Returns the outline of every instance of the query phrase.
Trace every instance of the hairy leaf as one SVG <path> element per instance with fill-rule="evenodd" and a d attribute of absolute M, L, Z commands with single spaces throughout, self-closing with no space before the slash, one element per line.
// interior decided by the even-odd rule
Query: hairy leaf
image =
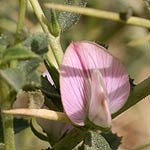
<path fill-rule="evenodd" d="M 29 48 L 34 52 L 37 54 L 42 55 L 48 51 L 48 38 L 46 34 L 42 33 L 35 33 L 31 35 L 23 42 L 23 44 L 24 46 Z"/>
<path fill-rule="evenodd" d="M 5 50 L 2 54 L 2 60 L 3 62 L 1 63 L 7 63 L 8 61 L 20 59 L 28 59 L 35 58 L 39 58 L 39 56 L 34 53 L 30 50 L 24 47 L 13 47 L 15 48 L 11 48 L 5 49 Z"/>
<path fill-rule="evenodd" d="M 60 12 L 60 13 L 58 17 L 58 21 L 60 25 L 62 31 L 64 31 L 68 29 L 78 21 L 80 17 L 80 15 L 75 13 L 67 12 L 64 11 Z M 68 0 L 66 3 L 66 5 L 74 5 L 82 7 L 85 7 L 87 3 L 86 0 Z"/>
<path fill-rule="evenodd" d="M 90 132 L 89 131 L 85 137 L 84 141 L 83 146 L 85 150 L 111 150 L 111 149 L 108 143 L 103 136 L 102 136 L 98 133 L 91 131 Z"/>
<path fill-rule="evenodd" d="M 25 77 L 23 72 L 19 69 L 17 68 L 12 68 L 14 69 L 10 69 L 0 70 L 0 76 L 7 81 L 7 83 L 13 87 L 16 91 L 19 91 L 23 86 Z"/>
<path fill-rule="evenodd" d="M 32 88 L 40 87 L 41 84 L 40 75 L 36 70 L 40 63 L 40 60 L 38 59 L 31 59 L 33 60 L 20 61 L 17 67 L 16 68 L 12 68 L 0 70 L 0 76 L 7 81 L 7 83 L 11 86 L 18 92 L 20 89 L 25 88 L 27 90 L 32 90 Z"/>
<path fill-rule="evenodd" d="M 117 134 L 115 134 L 111 132 L 107 133 L 108 134 L 103 133 L 101 134 L 107 141 L 110 145 L 110 146 L 112 149 L 113 150 L 117 150 L 119 146 L 121 143 L 122 137 L 118 137 Z"/>
<path fill-rule="evenodd" d="M 61 11 L 56 11 L 56 13 L 58 20 L 59 26 L 60 24 L 61 31 L 64 31 L 68 29 L 73 25 L 79 20 L 80 16 L 79 14 L 69 12 Z M 52 17 L 51 16 L 52 14 L 51 9 L 48 8 L 44 6 L 44 3 L 50 3 L 52 2 L 59 3 L 67 5 L 73 5 L 78 6 L 85 7 L 87 3 L 86 0 L 56 0 L 58 1 L 54 0 L 56 1 L 52 0 L 39 0 L 39 2 L 44 12 L 44 15 L 45 13 L 47 20 L 48 18 L 48 23 L 51 24 Z"/>

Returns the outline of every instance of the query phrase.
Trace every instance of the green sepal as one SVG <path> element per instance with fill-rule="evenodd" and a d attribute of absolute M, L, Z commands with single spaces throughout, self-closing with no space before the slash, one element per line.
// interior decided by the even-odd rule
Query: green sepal
<path fill-rule="evenodd" d="M 105 128 L 105 127 L 100 126 L 96 125 L 91 121 L 87 118 L 89 117 L 86 117 L 85 122 L 85 126 L 82 128 L 85 128 L 87 130 L 100 130 L 105 133 L 109 132 L 110 131 L 112 126 L 108 127 Z"/>
<path fill-rule="evenodd" d="M 48 81 L 47 77 L 45 77 L 41 76 L 41 91 L 46 95 L 45 100 L 45 104 L 48 108 L 54 110 L 63 112 L 61 111 L 63 111 L 63 107 L 61 102 L 61 98 L 59 93 L 54 86 L 55 85 L 53 85 Z"/>
<path fill-rule="evenodd" d="M 57 69 L 49 63 L 49 61 L 45 58 L 44 62 L 47 69 L 52 79 L 53 80 L 57 90 L 59 93 L 59 74 Z"/>

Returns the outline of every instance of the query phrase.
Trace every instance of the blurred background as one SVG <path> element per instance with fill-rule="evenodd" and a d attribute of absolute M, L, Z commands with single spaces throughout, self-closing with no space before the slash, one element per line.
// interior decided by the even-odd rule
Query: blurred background
<path fill-rule="evenodd" d="M 68 30 L 62 33 L 61 40 L 62 46 L 64 50 L 68 46 L 70 42 L 75 41 L 87 40 L 96 42 L 100 43 L 104 43 L 109 46 L 108 50 L 117 57 L 124 63 L 131 78 L 133 78 L 136 84 L 142 81 L 147 78 L 150 74 L 150 38 L 149 29 L 117 23 L 112 21 L 95 18 L 93 17 L 81 16 L 81 17 L 77 24 L 72 27 Z M 121 145 L 118 150 L 129 150 L 137 146 L 146 144 L 150 144 L 150 97 L 148 97 L 130 109 L 113 120 L 113 132 L 118 134 L 119 136 L 123 136 Z M 149 19 L 150 17 L 150 12 L 147 8 L 143 0 L 92 0 L 88 0 L 88 7 L 110 11 L 119 12 L 117 13 L 132 10 L 133 15 Z M 15 33 L 16 29 L 16 25 L 18 14 L 18 0 L 0 0 L 0 34 L 6 34 L 11 38 Z M 48 144 L 39 140 L 33 134 L 29 127 L 16 135 L 16 144 L 17 150 L 34 150 L 32 149 L 40 150 L 48 147 Z M 28 4 L 25 22 L 25 26 L 26 34 L 38 32 L 42 32 L 41 28 L 35 16 L 31 7 L 28 2 Z M 49 0 L 58 3 L 64 3 L 64 0 Z"/>

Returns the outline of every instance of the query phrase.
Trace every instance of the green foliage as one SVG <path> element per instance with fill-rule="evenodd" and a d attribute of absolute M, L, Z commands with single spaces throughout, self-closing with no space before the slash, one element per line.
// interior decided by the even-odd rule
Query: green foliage
<path fill-rule="evenodd" d="M 48 51 L 48 38 L 46 34 L 42 33 L 33 33 L 35 34 L 31 34 L 23 43 L 24 46 L 29 48 L 35 53 L 39 55 L 42 55 Z"/>
<path fill-rule="evenodd" d="M 0 143 L 3 143 L 4 141 L 4 140 L 3 137 L 4 139 L 3 134 L 3 129 L 2 125 L 1 114 L 0 117 Z"/>
<path fill-rule="evenodd" d="M 58 92 L 59 92 L 59 75 L 58 71 L 55 67 L 51 65 L 47 59 L 46 58 L 44 62 L 47 69 L 49 73 L 52 78 L 52 79 L 54 82 L 54 84 Z"/>
<path fill-rule="evenodd" d="M 113 150 L 117 150 L 119 146 L 121 143 L 122 137 L 118 137 L 117 134 L 115 134 L 111 132 L 107 133 L 108 134 L 104 133 L 100 134 L 106 139 L 112 149 Z"/>
<path fill-rule="evenodd" d="M 0 150 L 4 150 L 4 143 L 0 143 Z"/>
<path fill-rule="evenodd" d="M 10 69 L 0 70 L 0 76 L 7 81 L 7 83 L 13 87 L 16 91 L 19 91 L 23 86 L 24 82 L 24 78 L 25 78 L 23 73 L 20 69 L 16 68 L 11 69 L 10 67 Z"/>
<path fill-rule="evenodd" d="M 148 9 L 150 10 L 150 0 L 144 0 L 145 3 Z"/>
<path fill-rule="evenodd" d="M 32 119 L 30 122 L 30 126 L 32 131 L 35 135 L 36 136 L 40 139 L 45 141 L 49 141 L 48 137 L 41 133 L 36 130 L 33 124 L 33 123 Z"/>
<path fill-rule="evenodd" d="M 28 89 L 30 84 L 31 87 L 39 87 L 40 85 L 40 76 L 35 70 L 39 65 L 40 60 L 38 59 L 31 59 L 33 60 L 20 61 L 20 62 L 16 68 L 11 68 L 0 70 L 0 76 L 7 81 L 8 84 L 18 92 L 20 89 L 24 88 Z"/>
<path fill-rule="evenodd" d="M 0 50 L 3 49 L 7 48 L 9 44 L 9 40 L 7 36 L 3 34 L 0 36 Z"/>
<path fill-rule="evenodd" d="M 85 137 L 84 142 L 82 146 L 82 149 L 85 150 L 111 150 L 111 149 L 108 143 L 103 136 L 100 136 L 102 135 L 96 132 L 91 131 L 87 133 Z"/>
<path fill-rule="evenodd" d="M 28 121 L 22 118 L 14 118 L 14 130 L 15 134 L 19 133 L 19 132 L 28 127 L 29 127 L 29 125 Z M 3 134 L 3 130 L 1 116 L 0 114 L 0 144 L 1 144 L 4 142 L 3 137 L 4 139 Z M 1 145 L 0 147 L 1 149 Z"/>
<path fill-rule="evenodd" d="M 28 59 L 34 58 L 38 58 L 40 57 L 28 49 L 24 47 L 10 47 L 12 48 L 5 49 L 2 54 L 2 63 L 6 63 L 11 61 L 12 60 Z"/>
<path fill-rule="evenodd" d="M 68 29 L 73 25 L 79 20 L 80 16 L 79 14 L 69 12 L 61 11 L 56 11 L 56 13 L 58 20 L 59 26 L 60 24 L 61 31 L 64 31 Z M 45 2 L 49 3 L 53 2 L 60 3 L 65 3 L 67 5 L 74 5 L 82 7 L 85 7 L 87 3 L 86 0 L 65 0 L 61 1 L 57 0 L 58 1 L 50 0 L 43 0 L 41 1 L 39 0 L 39 2 L 48 20 L 48 22 L 51 26 L 51 22 L 54 22 L 52 21 L 53 17 L 52 16 L 53 14 L 51 10 L 47 8 L 43 5 Z"/>
<path fill-rule="evenodd" d="M 80 15 L 75 13 L 68 12 L 62 11 L 64 12 L 60 12 L 58 17 L 58 21 L 60 25 L 62 31 L 64 31 L 68 29 L 78 21 L 80 17 Z M 85 7 L 87 3 L 86 4 L 86 0 L 68 0 L 66 3 L 66 5 L 76 5 L 81 7 Z"/>

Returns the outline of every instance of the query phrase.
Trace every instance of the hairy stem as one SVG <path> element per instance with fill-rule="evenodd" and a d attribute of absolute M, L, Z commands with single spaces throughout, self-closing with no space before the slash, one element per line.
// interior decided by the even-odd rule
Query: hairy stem
<path fill-rule="evenodd" d="M 78 13 L 84 15 L 95 17 L 99 18 L 106 19 L 119 22 L 126 24 L 132 25 L 139 26 L 147 28 L 150 28 L 150 20 L 138 17 L 129 17 L 129 19 L 125 21 L 121 19 L 119 13 L 111 12 L 100 10 L 95 9 L 91 8 L 83 8 L 75 6 L 67 6 L 58 4 L 50 3 L 45 3 L 46 7 L 56 9 L 61 11 L 65 11 L 69 12 Z"/>
<path fill-rule="evenodd" d="M 23 31 L 24 25 L 25 14 L 26 8 L 27 0 L 19 0 L 19 11 L 18 20 L 16 32 L 16 39 L 15 39 L 17 43 L 19 41 L 19 37 L 22 31 Z"/>
<path fill-rule="evenodd" d="M 2 112 L 1 116 L 2 116 L 3 132 L 4 138 L 5 150 L 15 150 L 14 132 L 13 123 L 13 116 L 9 114 L 3 114 Z M 12 103 L 10 99 L 11 99 L 10 95 L 9 94 L 9 89 L 8 85 L 4 81 L 0 79 L 0 96 L 1 94 L 0 99 L 0 108 L 3 110 L 11 109 L 11 103 Z"/>
<path fill-rule="evenodd" d="M 47 57 L 50 63 L 57 68 L 61 65 L 61 63 L 63 56 L 63 51 L 60 44 L 60 39 L 59 35 L 58 37 L 53 36 L 51 33 L 52 33 L 51 30 L 50 25 L 49 27 L 48 22 L 39 4 L 37 0 L 30 0 L 30 2 L 38 19 L 44 32 L 48 34 L 47 35 L 49 36 L 49 42 L 50 48 L 48 49 L 54 53 L 49 53 L 52 55 L 48 57 Z M 55 59 L 56 61 L 58 66 L 56 66 L 56 63 L 51 61 Z M 52 57 L 52 59 L 48 58 L 51 57 Z"/>

